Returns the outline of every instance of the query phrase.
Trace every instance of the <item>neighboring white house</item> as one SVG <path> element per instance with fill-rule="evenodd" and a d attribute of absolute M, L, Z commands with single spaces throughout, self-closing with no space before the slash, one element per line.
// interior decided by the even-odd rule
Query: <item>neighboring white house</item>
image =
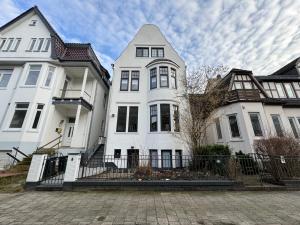
<path fill-rule="evenodd" d="M 60 132 L 62 136 L 60 145 L 63 153 L 71 151 L 79 152 L 97 146 L 99 137 L 104 134 L 107 99 L 110 84 L 108 72 L 101 66 L 90 44 L 70 43 L 64 43 L 42 14 L 37 7 L 33 7 L 0 28 L 0 100 L 1 104 L 0 111 L 0 158 L 4 159 L 6 152 L 10 152 L 13 147 L 19 148 L 23 153 L 30 154 L 38 148 L 59 137 Z M 58 142 L 57 140 L 44 147 L 48 148 Z"/>
<path fill-rule="evenodd" d="M 128 157 L 122 163 L 121 167 L 133 167 L 137 165 L 139 157 L 148 156 L 150 155 L 151 159 L 157 159 L 160 155 L 164 160 L 153 160 L 152 166 L 157 167 L 174 167 L 179 166 L 180 161 L 171 160 L 171 157 L 181 159 L 182 155 L 187 154 L 187 149 L 180 136 L 180 112 L 182 109 L 179 96 L 183 93 L 184 89 L 183 82 L 186 77 L 186 67 L 184 62 L 166 39 L 157 26 L 148 24 L 142 26 L 133 39 L 115 62 L 113 66 L 113 71 L 112 86 L 110 91 L 109 104 L 107 119 L 108 124 L 107 129 L 107 142 L 105 152 L 106 156 L 111 156 L 115 162 L 122 156 Z"/>
<path fill-rule="evenodd" d="M 214 120 L 208 129 L 207 136 L 208 143 L 213 143 L 226 144 L 230 146 L 234 152 L 241 151 L 245 153 L 254 153 L 253 142 L 262 138 L 276 135 L 281 136 L 284 134 L 292 135 L 296 138 L 300 138 L 300 60 L 298 58 L 274 73 L 268 76 L 253 76 L 251 71 L 235 69 L 231 70 L 228 75 L 220 80 L 219 84 L 228 89 L 227 103 L 218 109 L 214 115 Z"/>

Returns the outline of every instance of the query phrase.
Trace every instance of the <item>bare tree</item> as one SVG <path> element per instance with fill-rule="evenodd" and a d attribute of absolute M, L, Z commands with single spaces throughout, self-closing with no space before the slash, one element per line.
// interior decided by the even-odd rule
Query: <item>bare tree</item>
<path fill-rule="evenodd" d="M 185 108 L 181 114 L 181 133 L 184 137 L 189 146 L 189 147 L 192 152 L 204 143 L 207 127 L 211 124 L 214 113 L 219 106 L 223 104 L 226 91 L 224 87 L 222 86 L 221 77 L 223 75 L 228 71 L 227 67 L 221 65 L 219 66 L 203 66 L 196 70 L 189 73 L 186 80 L 185 85 L 185 89 L 184 100 L 188 103 Z"/>

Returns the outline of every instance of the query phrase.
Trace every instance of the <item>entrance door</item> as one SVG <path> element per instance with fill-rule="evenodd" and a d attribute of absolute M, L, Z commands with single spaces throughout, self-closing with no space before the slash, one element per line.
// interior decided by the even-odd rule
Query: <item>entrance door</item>
<path fill-rule="evenodd" d="M 127 168 L 136 168 L 139 164 L 139 150 L 137 149 L 128 149 L 127 152 Z"/>
<path fill-rule="evenodd" d="M 172 150 L 163 150 L 161 151 L 162 155 L 162 168 L 172 168 Z"/>
<path fill-rule="evenodd" d="M 70 146 L 71 144 L 72 139 L 74 130 L 74 124 L 76 123 L 67 123 L 65 127 L 63 141 L 63 146 Z"/>

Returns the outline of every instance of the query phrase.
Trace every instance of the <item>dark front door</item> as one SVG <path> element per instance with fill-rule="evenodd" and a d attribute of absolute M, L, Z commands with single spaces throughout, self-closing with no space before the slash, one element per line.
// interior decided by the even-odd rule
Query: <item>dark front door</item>
<path fill-rule="evenodd" d="M 137 149 L 128 149 L 127 152 L 127 168 L 136 168 L 139 164 L 139 150 Z"/>

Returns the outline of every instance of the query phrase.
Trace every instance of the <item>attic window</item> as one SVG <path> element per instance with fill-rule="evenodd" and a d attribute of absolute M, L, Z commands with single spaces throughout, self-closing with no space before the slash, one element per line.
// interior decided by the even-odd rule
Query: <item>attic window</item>
<path fill-rule="evenodd" d="M 30 22 L 29 26 L 35 26 L 37 22 L 37 20 L 31 20 L 31 24 Z"/>

